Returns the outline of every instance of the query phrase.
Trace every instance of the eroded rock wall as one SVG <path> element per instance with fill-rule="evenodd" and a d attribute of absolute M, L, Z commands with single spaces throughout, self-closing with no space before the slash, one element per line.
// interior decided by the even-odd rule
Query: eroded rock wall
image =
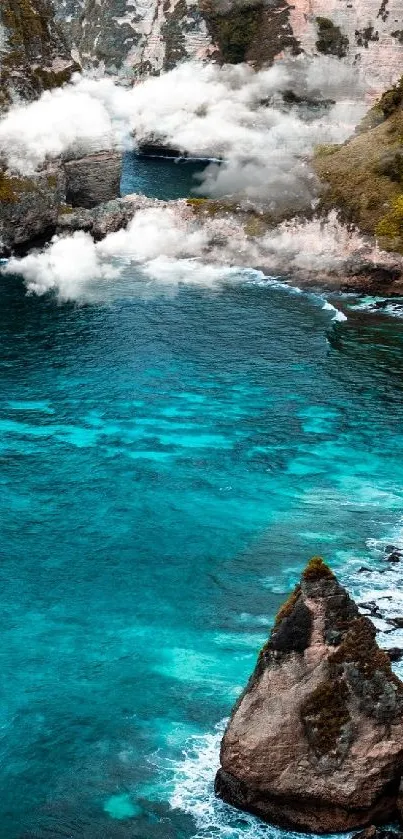
<path fill-rule="evenodd" d="M 18 98 L 33 99 L 45 89 L 57 87 L 70 78 L 72 72 L 75 68 L 67 41 L 55 19 L 55 13 L 51 0 L 1 0 L 0 7 L 0 110 L 5 108 Z"/>
<path fill-rule="evenodd" d="M 59 17 L 84 64 L 100 64 L 108 69 L 136 75 L 151 72 L 156 73 L 169 69 L 183 59 L 207 58 L 230 63 L 248 61 L 259 67 L 270 63 L 283 52 L 334 55 L 344 62 L 360 66 L 376 94 L 399 79 L 403 62 L 403 11 L 401 0 L 296 0 L 292 3 L 282 0 L 53 0 Z"/>

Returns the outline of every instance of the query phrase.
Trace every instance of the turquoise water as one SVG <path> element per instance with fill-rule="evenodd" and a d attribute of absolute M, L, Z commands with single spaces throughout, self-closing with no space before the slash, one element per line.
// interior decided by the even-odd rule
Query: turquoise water
<path fill-rule="evenodd" d="M 246 272 L 216 291 L 191 286 L 139 295 L 130 268 L 115 298 L 84 306 L 62 305 L 50 296 L 27 296 L 19 278 L 3 278 L 0 291 L 1 573 L 2 656 L 0 765 L 1 795 L 0 839 L 59 837 L 168 839 L 270 837 L 277 832 L 214 801 L 212 791 L 220 727 L 251 669 L 278 606 L 311 554 L 322 553 L 352 586 L 357 564 L 379 562 L 374 541 L 390 538 L 403 509 L 402 325 L 400 319 L 348 307 L 348 321 L 336 322 L 321 298 L 291 292 Z"/>
<path fill-rule="evenodd" d="M 137 192 L 152 197 L 164 200 L 173 200 L 194 195 L 201 183 L 198 177 L 206 167 L 206 161 L 190 159 L 177 159 L 165 157 L 148 157 L 129 152 L 124 155 L 123 160 L 121 187 L 121 194 L 125 195 Z"/>

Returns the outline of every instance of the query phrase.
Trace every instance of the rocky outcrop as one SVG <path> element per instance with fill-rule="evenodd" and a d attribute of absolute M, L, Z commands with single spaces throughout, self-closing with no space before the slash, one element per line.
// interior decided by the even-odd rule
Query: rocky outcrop
<path fill-rule="evenodd" d="M 368 617 L 360 615 L 357 607 L 321 559 L 315 557 L 308 565 L 298 586 L 278 614 L 270 638 L 260 653 L 256 667 L 233 712 L 222 741 L 221 765 L 216 778 L 216 793 L 230 804 L 288 828 L 325 833 L 335 832 L 387 821 L 395 815 L 403 764 L 403 684 L 392 672 L 389 658 L 376 644 L 374 627 Z"/>
<path fill-rule="evenodd" d="M 68 80 L 77 66 L 73 60 L 60 26 L 56 23 L 54 9 L 51 0 L 1 0 L 0 9 L 0 111 L 8 106 L 16 96 L 26 99 L 33 99 L 44 90 L 59 86 Z"/>
<path fill-rule="evenodd" d="M 64 161 L 64 167 L 66 178 L 66 202 L 73 207 L 91 208 L 120 196 L 120 183 L 122 164 L 122 153 L 115 151 L 103 151 L 77 158 Z"/>
<path fill-rule="evenodd" d="M 121 154 L 112 150 L 77 159 L 56 162 L 29 178 L 14 175 L 4 170 L 0 170 L 0 255 L 33 243 L 38 239 L 49 239 L 60 225 L 63 229 L 63 219 L 71 220 L 70 227 L 66 224 L 66 229 L 97 230 L 97 223 L 102 229 L 102 219 L 108 218 L 105 233 L 123 226 L 127 223 L 128 218 L 124 211 L 103 211 L 104 202 L 109 200 L 111 205 L 120 194 Z M 90 210 L 81 209 L 75 214 L 74 207 L 93 208 L 100 204 L 99 213 L 95 209 L 92 223 L 86 220 L 86 215 Z M 75 228 L 73 222 L 74 218 L 78 219 Z M 97 238 L 103 238 L 101 232 Z"/>
<path fill-rule="evenodd" d="M 55 229 L 61 203 L 65 200 L 65 177 L 61 165 L 54 164 L 30 178 L 13 176 L 5 172 L 0 172 L 0 253 L 6 253 L 17 247 L 27 244 L 38 238 L 47 237 L 53 233 Z"/>

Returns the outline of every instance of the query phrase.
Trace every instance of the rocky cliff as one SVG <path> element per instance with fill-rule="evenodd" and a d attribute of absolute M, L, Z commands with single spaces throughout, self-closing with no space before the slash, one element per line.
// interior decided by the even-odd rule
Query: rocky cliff
<path fill-rule="evenodd" d="M 386 821 L 396 814 L 400 780 L 403 769 L 403 685 L 392 672 L 389 658 L 376 644 L 374 627 L 369 619 L 360 615 L 357 607 L 321 559 L 314 559 L 308 565 L 298 586 L 278 614 L 270 639 L 260 653 L 254 673 L 233 712 L 222 742 L 221 766 L 216 779 L 216 792 L 229 803 L 283 826 L 322 833 L 329 833 Z"/>
<path fill-rule="evenodd" d="M 75 65 L 65 38 L 55 19 L 54 9 L 51 0 L 1 0 L 0 9 L 0 110 L 5 108 L 16 98 L 33 99 L 43 90 L 58 86 L 70 78 Z"/>
<path fill-rule="evenodd" d="M 292 3 L 285 0 L 54 0 L 57 11 L 84 64 L 101 63 L 108 68 L 139 74 L 169 69 L 184 58 L 212 58 L 225 62 L 237 63 L 246 60 L 260 67 L 285 51 L 333 55 L 351 64 L 360 65 L 377 92 L 395 83 L 401 73 L 403 54 L 403 18 L 400 0 L 296 0 Z"/>
<path fill-rule="evenodd" d="M 384 249 L 403 253 L 403 76 L 401 82 L 385 93 L 367 115 L 353 138 L 343 145 L 318 148 L 314 164 L 324 186 L 322 209 L 327 210 L 337 207 L 343 220 L 354 223 L 366 234 L 375 235 Z"/>

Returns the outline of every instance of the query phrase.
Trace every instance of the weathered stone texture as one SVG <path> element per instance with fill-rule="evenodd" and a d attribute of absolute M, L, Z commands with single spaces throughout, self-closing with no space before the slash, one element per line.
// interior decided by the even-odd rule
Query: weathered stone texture
<path fill-rule="evenodd" d="M 74 207 L 91 208 L 101 203 L 116 199 L 120 194 L 120 182 L 122 163 L 122 153 L 113 151 L 105 151 L 79 158 L 65 161 L 64 166 L 66 178 L 66 202 Z"/>
<path fill-rule="evenodd" d="M 376 644 L 374 627 L 369 619 L 360 615 L 356 606 L 321 560 L 315 559 L 307 566 L 299 587 L 279 614 L 270 638 L 261 652 L 254 672 L 233 713 L 222 742 L 221 765 L 216 781 L 216 793 L 232 804 L 282 826 L 321 833 L 343 831 L 381 821 L 386 821 L 396 813 L 398 790 L 403 767 L 403 685 L 392 672 L 389 658 Z"/>

